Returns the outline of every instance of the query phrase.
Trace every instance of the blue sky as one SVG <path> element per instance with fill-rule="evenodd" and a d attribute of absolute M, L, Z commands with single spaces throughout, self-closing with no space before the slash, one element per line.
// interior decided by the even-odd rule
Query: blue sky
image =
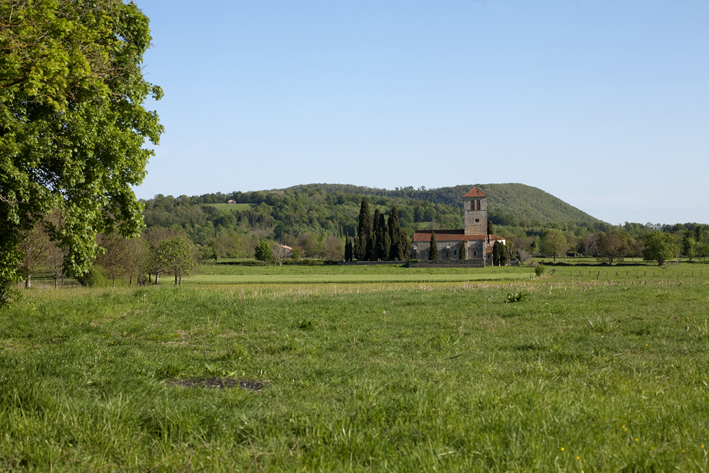
<path fill-rule="evenodd" d="M 391 189 L 406 186 L 434 188 L 461 184 L 517 182 L 538 187 L 601 219 L 616 224 L 626 221 L 661 223 L 709 221 L 709 0 L 423 1 L 228 1 L 136 0 L 150 20 L 154 46 L 145 56 L 144 73 L 149 81 L 164 87 L 165 99 L 146 104 L 157 111 L 166 130 L 147 169 L 149 174 L 135 193 L 140 197 L 270 189 L 310 183 L 344 183 Z"/>

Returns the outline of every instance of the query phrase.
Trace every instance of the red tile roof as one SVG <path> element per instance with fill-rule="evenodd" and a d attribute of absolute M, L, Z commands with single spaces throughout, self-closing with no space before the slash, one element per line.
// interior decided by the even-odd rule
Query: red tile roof
<path fill-rule="evenodd" d="M 484 234 L 474 235 L 465 235 L 463 230 L 437 230 L 433 231 L 429 230 L 415 231 L 413 242 L 426 242 L 430 241 L 431 233 L 436 233 L 436 242 L 447 241 L 470 241 L 485 240 L 488 236 Z M 494 235 L 490 235 L 491 241 L 496 240 L 504 240 L 504 238 Z"/>
<path fill-rule="evenodd" d="M 463 196 L 464 198 L 477 197 L 487 197 L 486 194 L 485 194 L 476 187 L 472 188 L 468 193 Z"/>

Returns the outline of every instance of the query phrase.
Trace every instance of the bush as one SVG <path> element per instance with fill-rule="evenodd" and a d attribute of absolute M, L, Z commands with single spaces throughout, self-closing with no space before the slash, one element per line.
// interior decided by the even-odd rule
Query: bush
<path fill-rule="evenodd" d="M 540 264 L 538 264 L 535 268 L 535 274 L 539 277 L 545 272 L 545 268 L 544 265 Z"/>
<path fill-rule="evenodd" d="M 81 276 L 76 277 L 77 281 L 83 286 L 88 287 L 105 287 L 109 285 L 109 281 L 105 276 L 101 267 L 94 264 L 88 271 Z"/>

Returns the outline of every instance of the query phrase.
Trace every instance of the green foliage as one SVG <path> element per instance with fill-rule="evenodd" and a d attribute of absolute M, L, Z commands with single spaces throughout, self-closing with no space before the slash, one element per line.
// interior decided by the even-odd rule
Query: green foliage
<path fill-rule="evenodd" d="M 465 260 L 466 258 L 466 242 L 462 241 L 464 242 L 461 242 L 460 247 L 459 256 L 461 260 Z"/>
<path fill-rule="evenodd" d="M 494 226 L 492 221 L 490 220 L 488 220 L 487 225 L 487 234 L 494 234 Z"/>
<path fill-rule="evenodd" d="M 184 238 L 180 237 L 161 241 L 155 252 L 155 258 L 159 265 L 165 270 L 173 274 L 175 278 L 175 285 L 181 285 L 181 280 L 182 276 L 187 275 L 192 271 L 196 264 L 192 243 Z"/>
<path fill-rule="evenodd" d="M 142 225 L 142 206 L 135 197 L 131 187 L 142 183 L 146 164 L 153 151 L 142 147 L 146 138 L 156 145 L 163 130 L 155 113 L 143 109 L 148 94 L 159 100 L 163 91 L 144 80 L 141 69 L 143 56 L 151 41 L 147 19 L 135 4 L 114 0 L 97 0 L 92 2 L 37 0 L 21 2 L 11 0 L 0 2 L 0 21 L 3 25 L 0 37 L 0 101 L 3 105 L 0 116 L 0 303 L 7 300 L 5 292 L 17 278 L 17 247 L 34 224 L 53 211 L 62 213 L 61 225 L 50 224 L 50 235 L 66 252 L 64 263 L 66 272 L 79 276 L 86 272 L 97 254 L 96 234 L 116 226 L 124 237 L 137 233 Z"/>
<path fill-rule="evenodd" d="M 432 232 L 430 241 L 429 254 L 429 258 L 427 259 L 434 261 L 438 260 L 438 251 L 436 239 L 435 234 L 436 233 Z"/>
<path fill-rule="evenodd" d="M 567 240 L 562 231 L 555 229 L 551 229 L 544 233 L 541 238 L 541 252 L 547 255 L 555 257 L 564 254 L 568 246 Z"/>
<path fill-rule="evenodd" d="M 108 280 L 105 275 L 103 269 L 99 266 L 94 264 L 85 272 L 81 275 L 75 278 L 82 286 L 96 288 L 101 287 L 105 287 L 109 285 Z"/>
<path fill-rule="evenodd" d="M 373 251 L 372 242 L 372 218 L 369 206 L 369 202 L 365 199 L 362 199 L 359 215 L 357 237 L 358 235 L 357 245 L 355 252 L 355 258 L 360 261 L 371 260 Z"/>
<path fill-rule="evenodd" d="M 643 253 L 645 261 L 656 261 L 659 265 L 663 265 L 668 260 L 674 256 L 674 241 L 671 235 L 656 231 L 646 235 L 643 237 L 644 247 Z"/>
<path fill-rule="evenodd" d="M 546 267 L 542 264 L 540 263 L 535 266 L 534 271 L 536 276 L 539 277 L 545 273 Z"/>
<path fill-rule="evenodd" d="M 505 300 L 503 301 L 506 303 L 514 303 L 523 301 L 526 297 L 526 294 L 522 292 L 519 292 L 515 294 L 513 293 L 508 293 Z"/>
<path fill-rule="evenodd" d="M 259 243 L 255 249 L 255 258 L 260 261 L 267 262 L 272 262 L 273 258 L 272 251 L 271 249 L 272 245 L 269 241 L 265 239 L 261 239 Z"/>
<path fill-rule="evenodd" d="M 387 224 L 387 228 L 390 240 L 389 260 L 403 261 L 405 250 L 404 248 L 405 242 L 402 242 L 401 235 L 401 229 L 399 221 L 397 208 L 393 206 Z"/>

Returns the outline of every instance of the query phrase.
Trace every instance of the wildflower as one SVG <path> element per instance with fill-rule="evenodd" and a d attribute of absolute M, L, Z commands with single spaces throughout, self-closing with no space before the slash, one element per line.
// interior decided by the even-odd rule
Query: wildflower
<path fill-rule="evenodd" d="M 565 450 L 564 447 L 561 447 L 561 451 L 564 451 Z"/>
<path fill-rule="evenodd" d="M 640 440 L 637 438 L 635 438 L 635 441 L 637 442 Z"/>
<path fill-rule="evenodd" d="M 580 457 L 578 456 L 575 458 L 578 460 L 580 460 Z"/>

